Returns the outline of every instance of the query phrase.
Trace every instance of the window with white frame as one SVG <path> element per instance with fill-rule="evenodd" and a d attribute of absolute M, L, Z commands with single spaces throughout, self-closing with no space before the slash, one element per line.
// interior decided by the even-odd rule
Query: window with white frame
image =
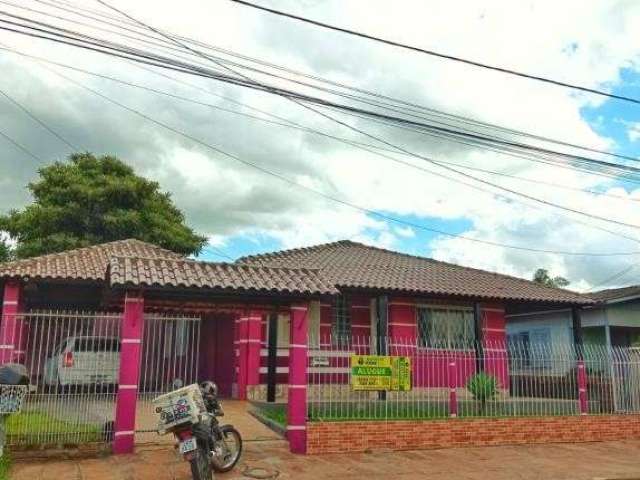
<path fill-rule="evenodd" d="M 475 331 L 473 310 L 471 308 L 430 306 L 417 307 L 417 320 L 420 346 L 430 348 L 472 349 L 475 341 Z"/>

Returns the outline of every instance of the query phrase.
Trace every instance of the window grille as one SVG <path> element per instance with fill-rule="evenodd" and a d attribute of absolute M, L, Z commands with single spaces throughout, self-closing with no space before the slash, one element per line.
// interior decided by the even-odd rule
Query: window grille
<path fill-rule="evenodd" d="M 351 302 L 349 296 L 342 294 L 336 297 L 334 305 L 334 320 L 332 324 L 332 335 L 334 339 L 334 343 L 342 341 L 350 341 L 352 332 L 351 327 Z"/>
<path fill-rule="evenodd" d="M 474 318 L 472 309 L 454 308 L 428 307 L 417 307 L 417 313 L 418 321 L 419 339 L 421 346 L 429 348 L 449 348 L 470 349 L 474 347 L 475 337 Z"/>

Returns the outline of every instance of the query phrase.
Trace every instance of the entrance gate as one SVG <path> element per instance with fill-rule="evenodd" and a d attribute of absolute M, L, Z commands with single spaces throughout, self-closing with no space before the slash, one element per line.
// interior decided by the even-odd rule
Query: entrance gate
<path fill-rule="evenodd" d="M 152 405 L 153 398 L 181 386 L 187 385 L 198 381 L 199 348 L 200 344 L 200 317 L 173 316 L 152 314 L 145 314 L 141 353 L 140 376 L 138 387 L 136 418 L 136 442 L 155 442 L 161 439 L 156 432 L 156 415 Z"/>
<path fill-rule="evenodd" d="M 30 384 L 21 413 L 10 416 L 7 425 L 9 445 L 61 445 L 91 443 L 110 443 L 113 435 L 113 419 L 120 358 L 120 325 L 121 313 L 89 312 L 49 310 L 22 313 L 10 318 L 15 331 L 13 343 L 4 347 L 11 347 L 9 361 L 25 364 L 30 376 Z"/>

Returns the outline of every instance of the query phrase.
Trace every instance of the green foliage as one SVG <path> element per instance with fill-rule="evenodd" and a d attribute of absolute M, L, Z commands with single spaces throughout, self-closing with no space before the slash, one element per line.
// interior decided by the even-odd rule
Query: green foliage
<path fill-rule="evenodd" d="M 27 185 L 35 201 L 21 211 L 12 211 L 0 219 L 0 230 L 5 230 L 16 242 L 15 257 L 23 258 L 111 241 L 132 238 L 150 242 L 173 251 L 184 254 L 198 253 L 206 243 L 206 238 L 197 234 L 185 224 L 184 214 L 173 204 L 170 194 L 161 192 L 159 184 L 136 175 L 131 167 L 112 156 L 97 157 L 89 153 L 71 155 L 68 162 L 57 162 L 39 170 L 40 179 Z"/>
<path fill-rule="evenodd" d="M 472 395 L 475 400 L 480 402 L 483 409 L 487 401 L 493 399 L 498 393 L 498 384 L 495 377 L 483 372 L 481 372 L 471 376 L 467 382 L 466 387 Z"/>
<path fill-rule="evenodd" d="M 4 455 L 0 459 L 0 480 L 9 480 L 9 472 L 11 465 L 11 457 L 5 446 Z"/>
<path fill-rule="evenodd" d="M 0 237 L 0 263 L 11 260 L 12 258 L 12 251 L 9 246 L 7 241 L 4 239 Z"/>
<path fill-rule="evenodd" d="M 6 423 L 6 432 L 8 436 L 14 436 L 19 437 L 22 442 L 30 443 L 30 439 L 34 439 L 33 444 L 36 438 L 49 437 L 53 439 L 52 443 L 75 443 L 96 442 L 101 440 L 101 429 L 99 425 L 93 424 L 88 424 L 71 422 L 59 419 L 45 412 L 39 411 L 32 411 L 13 414 L 8 417 Z"/>
<path fill-rule="evenodd" d="M 533 280 L 536 283 L 547 286 L 557 288 L 562 288 L 567 286 L 571 283 L 565 278 L 560 276 L 552 277 L 549 274 L 548 270 L 541 268 L 534 273 Z"/>

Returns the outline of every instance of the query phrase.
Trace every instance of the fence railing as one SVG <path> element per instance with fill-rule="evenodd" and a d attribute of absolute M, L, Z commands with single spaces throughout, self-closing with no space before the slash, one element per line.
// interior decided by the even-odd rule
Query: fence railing
<path fill-rule="evenodd" d="M 10 415 L 6 423 L 8 443 L 14 445 L 111 443 L 114 433 L 114 416 L 120 366 L 120 336 L 121 312 L 74 311 L 33 311 L 5 316 L 1 319 L 5 326 L 1 336 L 7 337 L 0 343 L 1 362 L 17 362 L 25 365 L 30 375 L 30 385 L 20 413 Z M 137 405 L 137 432 L 155 432 L 156 415 L 151 406 L 151 398 L 174 388 L 179 381 L 183 386 L 197 381 L 200 338 L 200 318 L 158 314 L 145 315 L 145 325 L 142 343 Z M 147 438 L 157 437 L 154 433 Z"/>
<path fill-rule="evenodd" d="M 428 347 L 418 338 L 374 338 L 368 337 L 328 338 L 310 342 L 308 370 L 308 415 L 311 420 L 368 419 L 426 419 L 430 418 L 564 415 L 617 413 L 640 413 L 640 349 L 587 345 L 578 348 L 571 344 L 508 342 L 482 342 L 474 344 L 449 342 L 441 348 Z M 410 388 L 405 391 L 365 391 L 354 389 L 351 355 L 376 355 L 380 353 L 385 355 L 407 357 L 410 363 Z"/>
<path fill-rule="evenodd" d="M 35 311 L 2 317 L 5 324 L 3 346 L 3 362 L 15 362 L 24 364 L 30 375 L 30 383 L 21 412 L 9 416 L 6 423 L 8 444 L 15 445 L 70 444 L 109 442 L 113 435 L 113 416 L 118 376 L 120 341 L 120 314 L 108 312 L 50 311 Z"/>

